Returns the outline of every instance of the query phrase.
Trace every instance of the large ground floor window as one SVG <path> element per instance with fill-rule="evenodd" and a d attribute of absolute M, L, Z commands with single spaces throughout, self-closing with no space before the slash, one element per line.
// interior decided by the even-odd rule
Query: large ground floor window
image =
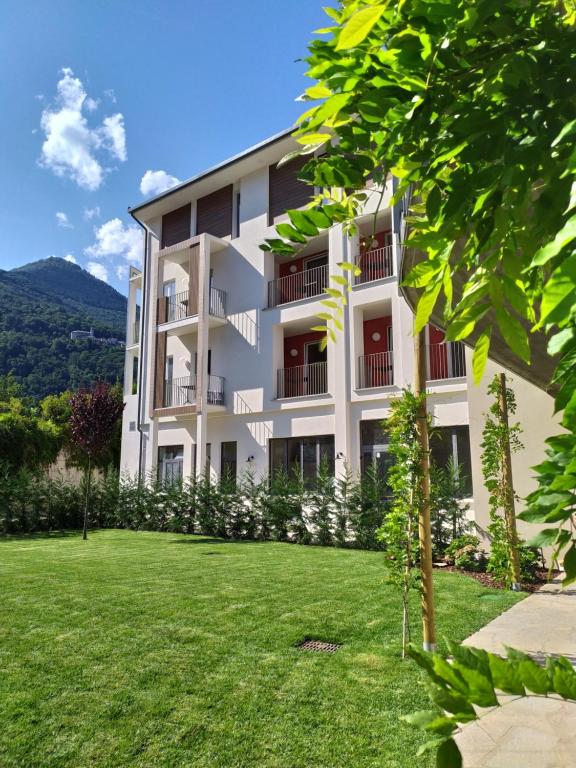
<path fill-rule="evenodd" d="M 437 467 L 446 467 L 450 461 L 459 465 L 465 493 L 468 497 L 472 495 L 472 475 L 469 430 L 467 425 L 454 426 L 433 428 L 430 440 L 431 459 Z M 389 452 L 389 440 L 382 420 L 360 421 L 361 470 L 363 475 L 369 466 L 375 463 L 381 477 L 385 480 L 393 459 Z"/>
<path fill-rule="evenodd" d="M 221 477 L 226 479 L 235 481 L 237 476 L 237 441 L 227 441 L 221 443 Z"/>
<path fill-rule="evenodd" d="M 469 429 L 468 425 L 457 425 L 459 426 L 437 427 L 432 430 L 430 444 L 431 458 L 435 465 L 441 467 L 446 467 L 451 461 L 459 466 L 464 492 L 467 496 L 472 496 L 473 490 Z"/>
<path fill-rule="evenodd" d="M 163 446 L 158 448 L 158 479 L 162 482 L 169 483 L 181 481 L 183 476 L 183 445 L 175 446 Z"/>
<path fill-rule="evenodd" d="M 276 438 L 270 440 L 270 470 L 271 474 L 282 470 L 298 477 L 307 485 L 311 485 L 315 482 L 319 468 L 323 462 L 330 473 L 334 474 L 334 435 L 329 435 L 322 436 L 295 438 Z"/>

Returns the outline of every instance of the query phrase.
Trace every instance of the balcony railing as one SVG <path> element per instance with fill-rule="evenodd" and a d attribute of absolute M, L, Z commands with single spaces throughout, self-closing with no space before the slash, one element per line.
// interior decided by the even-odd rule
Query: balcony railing
<path fill-rule="evenodd" d="M 140 324 L 139 320 L 134 322 L 133 322 L 131 330 L 131 337 L 130 344 L 138 344 L 139 342 Z"/>
<path fill-rule="evenodd" d="M 428 380 L 439 380 L 453 378 L 457 378 L 466 376 L 465 349 L 463 342 L 441 342 L 427 345 Z"/>
<path fill-rule="evenodd" d="M 295 366 L 288 368 L 279 369 L 277 373 L 277 398 L 286 398 L 322 394 L 327 393 L 327 362 L 318 362 L 309 364 Z"/>
<path fill-rule="evenodd" d="M 328 264 L 297 272 L 268 282 L 268 307 L 273 307 L 307 298 L 322 295 L 329 283 Z"/>
<path fill-rule="evenodd" d="M 366 388 L 392 386 L 393 382 L 393 352 L 389 351 L 360 356 L 359 361 L 359 388 L 362 389 Z"/>
<path fill-rule="evenodd" d="M 393 249 L 391 245 L 381 247 L 367 251 L 357 257 L 356 263 L 362 271 L 360 275 L 356 276 L 355 283 L 360 284 L 374 281 L 393 276 L 394 272 L 393 265 Z"/>
<path fill-rule="evenodd" d="M 189 291 L 176 294 L 167 298 L 166 305 L 166 322 L 171 322 L 184 319 L 197 313 L 189 313 Z M 226 292 L 211 285 L 210 289 L 209 310 L 209 314 L 216 317 L 225 318 L 226 314 Z"/>
<path fill-rule="evenodd" d="M 197 374 L 190 374 L 187 376 L 164 381 L 164 407 L 176 407 L 196 404 L 197 400 Z M 210 374 L 208 377 L 208 382 L 207 401 L 208 405 L 224 405 L 224 378 Z"/>

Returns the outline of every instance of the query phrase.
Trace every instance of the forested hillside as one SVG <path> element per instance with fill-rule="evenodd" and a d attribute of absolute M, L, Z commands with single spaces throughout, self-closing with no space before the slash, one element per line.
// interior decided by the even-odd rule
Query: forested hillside
<path fill-rule="evenodd" d="M 123 348 L 107 346 L 89 339 L 72 341 L 69 331 L 94 329 L 95 336 L 125 338 L 126 298 L 107 284 L 95 278 L 78 266 L 58 258 L 49 258 L 9 271 L 0 270 L 0 375 L 12 372 L 17 382 L 22 385 L 24 394 L 39 398 L 68 389 L 90 384 L 97 377 L 112 382 L 122 378 L 124 354 Z"/>

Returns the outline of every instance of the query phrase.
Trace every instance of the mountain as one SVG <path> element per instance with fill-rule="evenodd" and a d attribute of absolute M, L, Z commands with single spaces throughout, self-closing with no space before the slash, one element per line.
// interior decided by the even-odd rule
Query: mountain
<path fill-rule="evenodd" d="M 0 270 L 0 374 L 11 372 L 23 388 L 24 394 L 37 398 L 71 388 L 88 385 L 97 378 L 113 382 L 123 377 L 124 348 L 107 346 L 90 339 L 70 340 L 71 330 L 93 330 L 96 337 L 125 339 L 126 298 L 106 283 L 94 277 L 77 265 L 52 256 L 8 271 Z"/>

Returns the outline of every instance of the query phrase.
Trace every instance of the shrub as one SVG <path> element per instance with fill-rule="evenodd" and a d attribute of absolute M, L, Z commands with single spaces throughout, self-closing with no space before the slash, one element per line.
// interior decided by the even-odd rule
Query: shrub
<path fill-rule="evenodd" d="M 480 540 L 477 536 L 470 534 L 465 534 L 452 540 L 445 550 L 445 559 L 447 563 L 452 564 L 458 568 L 469 571 L 483 571 L 486 566 L 486 562 L 485 553 L 480 548 Z"/>

